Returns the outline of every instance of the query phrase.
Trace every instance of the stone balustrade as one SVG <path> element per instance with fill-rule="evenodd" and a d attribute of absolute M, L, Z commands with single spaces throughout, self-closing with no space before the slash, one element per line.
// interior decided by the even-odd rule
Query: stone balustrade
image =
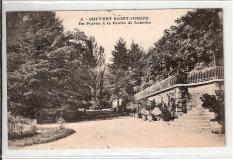
<path fill-rule="evenodd" d="M 186 73 L 187 75 L 184 81 L 187 83 L 185 84 L 190 84 L 202 82 L 209 81 L 216 79 L 224 79 L 224 67 L 222 66 L 216 66 L 214 67 L 207 68 L 200 70 L 194 70 L 190 72 Z M 180 85 L 182 84 L 178 83 L 180 81 L 177 75 L 173 75 L 157 83 L 156 83 L 149 87 L 135 94 L 135 99 L 138 100 L 148 97 L 154 94 L 156 94 L 162 91 L 174 87 L 172 86 Z"/>
<path fill-rule="evenodd" d="M 187 83 L 196 83 L 200 82 L 207 81 L 215 79 L 224 79 L 224 67 L 222 66 L 217 66 L 213 67 L 207 68 L 200 70 L 194 70 L 188 73 L 187 78 Z"/>
<path fill-rule="evenodd" d="M 158 92 L 166 88 L 168 88 L 175 85 L 177 81 L 177 76 L 175 75 L 173 76 L 171 76 L 157 83 L 156 83 L 149 87 L 143 90 L 136 94 L 135 93 L 135 98 L 138 99 L 142 99 L 142 98 L 154 93 Z"/>

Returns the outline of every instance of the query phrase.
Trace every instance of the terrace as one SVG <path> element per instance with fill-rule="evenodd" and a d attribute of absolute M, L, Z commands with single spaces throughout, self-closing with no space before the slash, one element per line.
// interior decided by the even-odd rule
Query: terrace
<path fill-rule="evenodd" d="M 201 70 L 194 70 L 190 72 L 187 72 L 184 80 L 181 80 L 186 82 L 184 83 L 178 83 L 180 82 L 180 78 L 176 75 L 171 76 L 157 83 L 156 83 L 149 87 L 135 94 L 135 98 L 138 100 L 149 96 L 152 95 L 158 94 L 169 89 L 179 86 L 186 85 L 194 85 L 197 83 L 206 82 L 214 80 L 223 80 L 224 78 L 224 67 L 222 66 L 215 66 L 213 67 L 205 68 Z"/>

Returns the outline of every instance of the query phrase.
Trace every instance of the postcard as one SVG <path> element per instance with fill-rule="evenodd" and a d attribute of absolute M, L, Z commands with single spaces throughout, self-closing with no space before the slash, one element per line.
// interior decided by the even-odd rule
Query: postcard
<path fill-rule="evenodd" d="M 9 152 L 33 152 L 44 150 L 48 152 L 71 150 L 106 150 L 175 149 L 206 148 L 210 149 L 219 148 L 224 150 L 228 145 L 226 135 L 231 133 L 227 128 L 228 120 L 225 87 L 226 70 L 224 70 L 226 60 L 225 39 L 225 26 L 224 9 L 220 7 L 202 8 L 185 8 L 126 9 L 80 10 L 5 10 L 5 47 L 5 76 L 6 90 L 5 107 L 6 145 Z"/>

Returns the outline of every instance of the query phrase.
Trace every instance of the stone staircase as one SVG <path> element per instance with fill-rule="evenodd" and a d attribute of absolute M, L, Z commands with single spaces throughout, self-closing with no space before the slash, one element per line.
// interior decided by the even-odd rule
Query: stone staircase
<path fill-rule="evenodd" d="M 192 95 L 191 103 L 191 107 L 189 111 L 181 116 L 179 116 L 177 120 L 176 118 L 172 124 L 177 127 L 180 127 L 180 129 L 189 130 L 187 131 L 196 132 L 211 132 L 210 127 L 210 118 L 211 120 L 214 116 L 213 112 L 209 112 L 209 110 L 207 109 L 202 108 L 202 103 L 200 99 L 200 94 L 196 94 Z"/>

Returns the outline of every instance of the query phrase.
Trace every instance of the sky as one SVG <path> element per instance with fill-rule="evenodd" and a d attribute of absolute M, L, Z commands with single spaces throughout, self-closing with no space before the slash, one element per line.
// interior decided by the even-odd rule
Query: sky
<path fill-rule="evenodd" d="M 99 45 L 103 46 L 105 50 L 106 60 L 107 63 L 111 63 L 112 50 L 114 50 L 114 46 L 119 38 L 123 38 L 126 42 L 128 48 L 133 41 L 138 44 L 146 51 L 157 41 L 163 36 L 164 30 L 169 28 L 174 22 L 178 18 L 186 14 L 188 10 L 186 9 L 162 9 L 160 10 L 122 10 L 100 11 L 57 11 L 56 13 L 57 17 L 61 20 L 65 31 L 71 31 L 77 28 L 82 31 L 84 31 L 87 36 L 94 36 L 96 41 Z M 138 22 L 143 22 L 147 21 L 147 24 L 134 24 L 134 19 L 131 21 L 133 24 L 127 24 L 127 21 L 132 17 Z M 100 25 L 94 25 L 86 24 L 87 22 L 100 23 Z M 125 22 L 126 24 L 118 24 L 113 25 L 113 21 L 118 22 Z M 107 20 L 112 24 L 110 25 L 102 25 L 102 22 L 107 22 Z M 105 21 L 102 17 L 111 17 L 111 20 L 105 18 Z M 86 25 L 79 25 L 79 22 L 82 22 Z M 123 19 L 123 17 L 128 17 L 128 19 Z M 115 21 L 114 18 L 119 18 Z M 142 17 L 148 17 L 143 19 Z"/>

